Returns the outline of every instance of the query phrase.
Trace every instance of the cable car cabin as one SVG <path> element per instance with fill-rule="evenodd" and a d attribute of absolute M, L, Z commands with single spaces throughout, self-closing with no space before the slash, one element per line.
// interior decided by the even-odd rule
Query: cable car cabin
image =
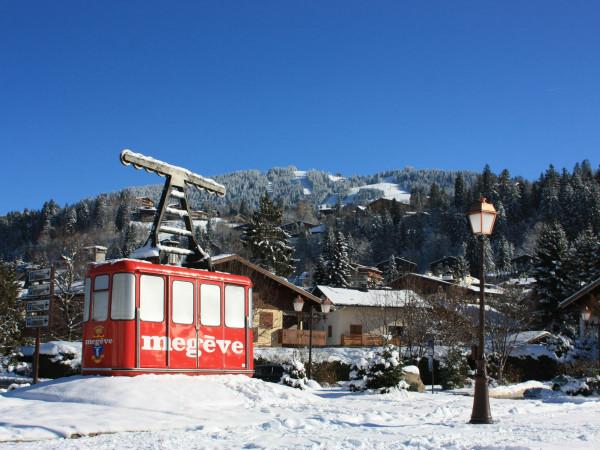
<path fill-rule="evenodd" d="M 145 261 L 125 259 L 94 265 L 86 276 L 82 356 L 82 374 L 135 375 L 149 373 L 220 374 L 246 374 L 251 376 L 253 372 L 252 300 L 252 282 L 246 277 L 174 266 L 153 264 Z"/>

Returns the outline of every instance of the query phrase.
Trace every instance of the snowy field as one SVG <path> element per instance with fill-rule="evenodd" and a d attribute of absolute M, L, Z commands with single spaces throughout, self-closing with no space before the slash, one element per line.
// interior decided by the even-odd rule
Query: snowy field
<path fill-rule="evenodd" d="M 106 449 L 141 448 L 164 449 L 193 448 L 354 448 L 371 449 L 386 448 L 429 449 L 597 449 L 600 441 L 600 398 L 561 397 L 542 400 L 519 400 L 491 399 L 491 408 L 496 423 L 489 425 L 469 425 L 472 397 L 448 393 L 353 394 L 339 389 L 303 391 L 240 376 L 198 377 L 148 375 L 132 378 L 72 377 L 4 393 L 0 397 L 0 448 L 41 449 L 78 449 L 83 448 Z"/>

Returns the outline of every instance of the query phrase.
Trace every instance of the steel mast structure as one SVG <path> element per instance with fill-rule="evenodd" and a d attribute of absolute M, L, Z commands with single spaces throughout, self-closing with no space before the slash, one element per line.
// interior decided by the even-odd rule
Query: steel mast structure
<path fill-rule="evenodd" d="M 195 238 L 187 189 L 190 185 L 221 197 L 225 195 L 226 191 L 225 187 L 211 179 L 203 177 L 186 169 L 172 165 L 126 149 L 120 153 L 120 161 L 126 166 L 131 165 L 136 169 L 142 169 L 166 178 L 150 234 L 143 247 L 133 252 L 132 256 L 142 259 L 152 259 L 159 263 L 164 263 L 170 260 L 169 255 L 183 260 L 181 264 L 186 267 L 212 269 L 210 255 L 199 244 Z M 170 226 L 166 224 L 167 213 L 178 218 L 183 222 L 184 228 Z M 173 235 L 174 239 L 160 241 L 160 233 Z M 187 239 L 187 246 L 181 246 L 181 237 Z"/>

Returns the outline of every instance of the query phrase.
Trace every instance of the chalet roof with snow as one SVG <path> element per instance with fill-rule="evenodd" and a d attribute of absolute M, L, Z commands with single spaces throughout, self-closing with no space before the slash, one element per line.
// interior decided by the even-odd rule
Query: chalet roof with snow
<path fill-rule="evenodd" d="M 380 307 L 384 306 L 393 307 L 403 307 L 412 302 L 416 303 L 419 306 L 425 306 L 425 303 L 419 295 L 410 290 L 402 290 L 380 289 L 364 290 L 345 288 L 339 288 L 321 285 L 318 285 L 315 292 L 319 292 L 328 299 L 336 306 L 349 306 Z"/>
<path fill-rule="evenodd" d="M 307 299 L 319 304 L 323 301 L 316 296 L 302 288 L 297 286 L 290 282 L 285 278 L 279 276 L 259 266 L 236 254 L 222 254 L 211 257 L 212 264 L 217 268 L 222 265 L 232 262 L 235 262 L 245 266 L 252 271 L 257 272 L 287 288 Z"/>
<path fill-rule="evenodd" d="M 585 297 L 589 294 L 592 295 L 596 289 L 600 290 L 600 277 L 584 286 L 579 290 L 559 303 L 559 308 L 565 308 Z"/>

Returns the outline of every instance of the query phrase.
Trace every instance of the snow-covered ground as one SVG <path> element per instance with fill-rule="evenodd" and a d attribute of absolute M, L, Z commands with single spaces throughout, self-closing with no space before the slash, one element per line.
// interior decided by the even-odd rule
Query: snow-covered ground
<path fill-rule="evenodd" d="M 554 397 L 544 400 L 519 400 L 491 399 L 492 413 L 496 422 L 491 425 L 469 425 L 472 397 L 447 393 L 352 394 L 339 388 L 308 391 L 302 391 L 239 376 L 215 376 L 199 377 L 146 375 L 134 378 L 73 377 L 5 393 L 0 398 L 0 448 L 112 449 L 117 448 L 322 448 L 495 449 L 576 449 L 597 448 L 600 441 L 600 398 Z"/>

